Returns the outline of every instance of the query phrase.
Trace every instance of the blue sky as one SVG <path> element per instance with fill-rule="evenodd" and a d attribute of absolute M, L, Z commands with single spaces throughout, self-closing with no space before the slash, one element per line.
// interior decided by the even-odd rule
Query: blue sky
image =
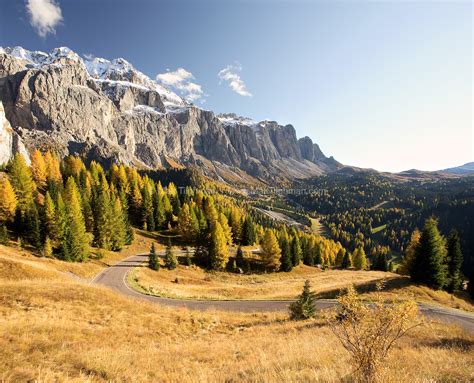
<path fill-rule="evenodd" d="M 308 135 L 328 154 L 344 163 L 381 170 L 397 171 L 413 168 L 431 170 L 454 166 L 474 160 L 474 146 L 472 114 L 473 104 L 472 93 L 473 7 L 470 1 L 461 2 L 397 1 L 388 2 L 336 1 L 215 1 L 89 0 L 83 1 L 61 0 L 3 0 L 0 4 L 0 46 L 20 45 L 28 49 L 48 51 L 56 46 L 67 46 L 80 54 L 91 54 L 109 59 L 123 57 L 151 77 L 181 68 L 195 77 L 189 80 L 200 88 L 195 103 L 218 112 L 232 112 L 259 120 L 266 118 L 295 125 L 298 137 Z"/>

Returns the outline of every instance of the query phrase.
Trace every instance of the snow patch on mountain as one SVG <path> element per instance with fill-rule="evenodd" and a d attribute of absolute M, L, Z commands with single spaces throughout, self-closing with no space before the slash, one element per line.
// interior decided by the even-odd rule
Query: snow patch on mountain
<path fill-rule="evenodd" d="M 86 57 L 82 58 L 72 50 L 66 47 L 61 47 L 53 49 L 49 54 L 41 51 L 30 51 L 18 46 L 14 47 L 0 48 L 0 53 L 4 53 L 29 62 L 33 66 L 40 67 L 46 65 L 54 65 L 59 63 L 64 59 L 77 62 L 84 66 L 90 77 L 99 82 L 107 81 L 109 85 L 141 87 L 143 89 L 155 91 L 162 97 L 164 102 L 170 105 L 176 105 L 183 106 L 187 104 L 182 98 L 173 92 L 161 85 L 133 67 L 128 61 L 122 58 L 118 58 L 111 61 L 103 58 L 90 58 Z"/>

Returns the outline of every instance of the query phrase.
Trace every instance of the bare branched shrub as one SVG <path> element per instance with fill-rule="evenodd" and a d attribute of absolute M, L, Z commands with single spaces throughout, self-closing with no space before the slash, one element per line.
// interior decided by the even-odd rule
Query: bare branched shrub
<path fill-rule="evenodd" d="M 343 346 L 350 354 L 355 369 L 354 374 L 354 379 L 359 382 L 379 382 L 385 371 L 383 363 L 386 359 L 394 343 L 414 327 L 420 324 L 418 309 L 416 302 L 412 301 L 397 302 L 393 301 L 389 302 L 384 301 L 379 291 L 369 302 L 363 302 L 351 285 L 345 295 L 340 296 L 338 300 L 340 305 L 339 309 L 330 316 L 329 323 L 332 330 Z"/>

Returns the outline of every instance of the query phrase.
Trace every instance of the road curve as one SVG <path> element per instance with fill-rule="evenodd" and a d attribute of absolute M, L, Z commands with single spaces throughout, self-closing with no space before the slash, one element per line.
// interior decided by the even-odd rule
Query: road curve
<path fill-rule="evenodd" d="M 148 259 L 148 255 L 136 255 L 127 258 L 108 268 L 100 272 L 90 283 L 106 286 L 124 295 L 152 302 L 158 304 L 175 307 L 184 307 L 195 310 L 213 310 L 243 312 L 257 312 L 286 311 L 291 301 L 277 300 L 279 301 L 265 300 L 258 301 L 252 300 L 225 300 L 213 301 L 182 299 L 174 299 L 154 296 L 141 293 L 131 288 L 126 281 L 128 273 L 134 268 L 142 265 Z M 459 310 L 424 304 L 419 304 L 420 310 L 427 318 L 461 326 L 469 332 L 474 334 L 474 314 Z M 333 300 L 317 300 L 316 305 L 318 309 L 323 309 L 334 307 L 337 303 Z"/>

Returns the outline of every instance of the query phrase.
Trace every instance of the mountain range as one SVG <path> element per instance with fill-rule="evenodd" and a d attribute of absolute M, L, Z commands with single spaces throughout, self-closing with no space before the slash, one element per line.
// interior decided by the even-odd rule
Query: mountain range
<path fill-rule="evenodd" d="M 64 47 L 54 49 L 49 53 L 15 48 L 0 48 L 0 124 L 0 162 L 4 162 L 18 151 L 25 153 L 34 148 L 55 150 L 60 155 L 77 154 L 88 160 L 97 160 L 103 163 L 119 162 L 145 169 L 155 169 L 184 166 L 195 166 L 206 175 L 232 183 L 265 183 L 307 178 L 336 171 L 343 166 L 332 157 L 326 157 L 317 145 L 308 137 L 298 139 L 293 125 L 281 125 L 274 121 L 256 121 L 233 114 L 218 114 L 195 106 L 134 68 L 130 63 L 121 58 L 110 61 L 102 58 L 87 59 Z"/>
<path fill-rule="evenodd" d="M 55 48 L 49 53 L 27 50 L 21 47 L 0 48 L 0 164 L 7 162 L 18 151 L 26 156 L 35 148 L 43 150 L 50 149 L 62 156 L 75 153 L 87 160 L 96 160 L 106 165 L 116 162 L 151 170 L 186 166 L 195 167 L 205 175 L 233 184 L 280 184 L 330 173 L 350 173 L 375 170 L 342 165 L 332 157 L 325 156 L 318 145 L 309 136 L 298 139 L 293 125 L 281 125 L 274 121 L 255 121 L 232 113 L 218 114 L 193 105 L 138 70 L 122 57 L 112 60 L 83 57 L 66 47 Z M 474 162 L 462 166 L 433 172 L 410 170 L 393 175 L 404 178 L 414 178 L 469 175 L 474 173 Z"/>

